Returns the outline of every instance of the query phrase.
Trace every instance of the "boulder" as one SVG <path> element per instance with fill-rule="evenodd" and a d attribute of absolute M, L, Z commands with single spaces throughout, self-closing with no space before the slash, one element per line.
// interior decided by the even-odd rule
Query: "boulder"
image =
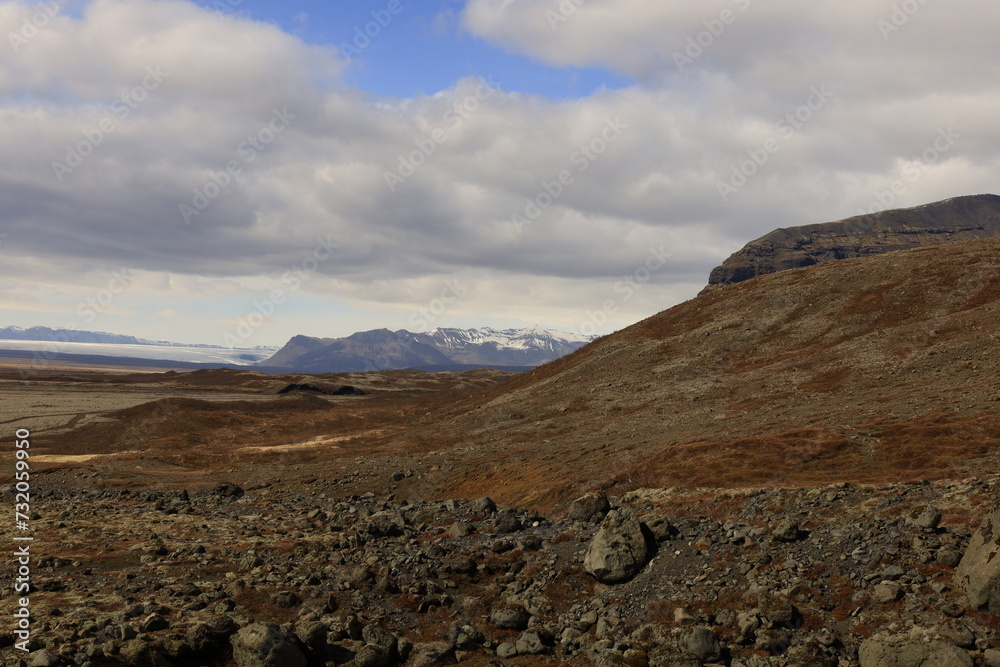
<path fill-rule="evenodd" d="M 273 623 L 256 623 L 244 627 L 232 637 L 233 657 L 237 667 L 306 667 L 306 658 L 297 645 L 282 633 L 278 625 Z"/>
<path fill-rule="evenodd" d="M 580 521 L 592 523 L 600 523 L 605 517 L 611 509 L 610 503 L 605 493 L 601 492 L 592 492 L 584 495 L 572 502 L 568 511 L 567 519 L 571 521 Z"/>
<path fill-rule="evenodd" d="M 639 521 L 633 508 L 620 508 L 610 512 L 604 520 L 599 530 L 588 547 L 584 561 L 584 569 L 602 583 L 613 584 L 628 581 L 640 572 L 651 556 L 651 540 L 648 536 L 648 531 Z"/>
<path fill-rule="evenodd" d="M 861 667 L 942 667 L 973 667 L 974 663 L 969 653 L 951 644 L 939 641 L 929 642 L 880 638 L 873 638 L 863 642 L 859 649 L 859 661 Z"/>
<path fill-rule="evenodd" d="M 526 631 L 519 636 L 515 644 L 516 650 L 519 655 L 539 655 L 547 652 L 548 649 L 543 638 L 538 632 L 532 631 Z"/>
<path fill-rule="evenodd" d="M 163 653 L 158 646 L 138 639 L 133 639 L 122 644 L 119 651 L 119 657 L 125 664 L 146 667 L 171 667 L 172 663 Z M 33 663 L 33 667 L 42 663 Z"/>
<path fill-rule="evenodd" d="M 913 523 L 916 527 L 929 530 L 936 529 L 940 523 L 942 518 L 941 512 L 935 506 L 928 505 L 922 512 L 913 519 Z"/>
<path fill-rule="evenodd" d="M 497 507 L 494 501 L 488 497 L 483 497 L 473 502 L 473 507 L 475 511 L 485 514 L 491 514 L 497 511 Z"/>
<path fill-rule="evenodd" d="M 527 628 L 530 620 L 530 614 L 522 607 L 505 607 L 497 609 L 492 613 L 491 618 L 492 622 L 502 629 L 509 630 L 523 630 Z"/>
<path fill-rule="evenodd" d="M 504 534 L 517 532 L 523 529 L 523 525 L 516 511 L 512 509 L 506 509 L 499 512 L 493 522 L 493 532 L 497 534 Z"/>
<path fill-rule="evenodd" d="M 970 606 L 978 610 L 988 610 L 994 613 L 1000 612 L 1000 558 L 996 557 L 1000 554 L 1000 509 L 996 509 L 985 517 L 977 531 L 973 536 L 956 570 L 956 580 L 967 596 Z"/>
<path fill-rule="evenodd" d="M 58 657 L 45 650 L 41 650 L 32 654 L 32 660 L 28 663 L 30 667 L 56 667 L 61 664 L 61 662 Z"/>
<path fill-rule="evenodd" d="M 245 492 L 242 488 L 235 484 L 230 482 L 221 482 L 213 489 L 212 493 L 215 495 L 226 498 L 241 498 L 245 496 Z"/>
<path fill-rule="evenodd" d="M 772 535 L 776 541 L 789 543 L 799 540 L 801 536 L 799 525 L 790 519 L 784 519 L 778 523 L 773 532 Z"/>
<path fill-rule="evenodd" d="M 894 581 L 883 581 L 873 588 L 873 597 L 877 603 L 886 604 L 899 600 L 904 595 L 900 584 Z"/>
<path fill-rule="evenodd" d="M 718 662 L 722 657 L 722 651 L 719 639 L 713 630 L 706 627 L 692 627 L 682 634 L 681 648 L 689 653 L 696 655 L 701 662 Z"/>

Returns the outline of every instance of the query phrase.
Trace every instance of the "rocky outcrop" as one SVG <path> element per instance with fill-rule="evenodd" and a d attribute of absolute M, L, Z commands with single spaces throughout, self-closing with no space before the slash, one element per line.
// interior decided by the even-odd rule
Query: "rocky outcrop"
<path fill-rule="evenodd" d="M 844 259 L 862 257 L 913 248 L 986 238 L 1000 235 L 1000 195 L 977 195 L 954 198 L 913 208 L 892 210 L 849 218 L 841 221 L 778 229 L 746 245 L 711 272 L 708 284 L 700 295 L 762 275 Z"/>

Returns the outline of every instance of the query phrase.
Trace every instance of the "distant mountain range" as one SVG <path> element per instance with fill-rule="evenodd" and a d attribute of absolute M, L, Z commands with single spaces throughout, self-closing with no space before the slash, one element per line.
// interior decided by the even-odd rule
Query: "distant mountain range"
<path fill-rule="evenodd" d="M 441 328 L 423 333 L 382 329 L 357 333 L 341 338 L 322 338 L 295 336 L 271 358 L 261 362 L 261 366 L 305 372 L 353 372 L 402 368 L 430 369 L 473 366 L 482 367 L 524 368 L 537 366 L 559 358 L 589 343 L 594 337 L 555 331 L 536 326 L 527 328 L 499 330 L 491 328 L 469 329 Z"/>
<path fill-rule="evenodd" d="M 164 340 L 152 340 L 126 335 L 103 332 L 87 331 L 71 329 L 55 329 L 39 326 L 25 328 L 14 326 L 0 327 L 0 340 L 36 341 L 43 342 L 100 344 L 105 345 L 137 345 L 165 347 L 219 349 L 229 349 L 218 345 L 178 343 Z M 255 350 L 274 350 L 275 346 L 255 346 L 240 349 Z"/>
<path fill-rule="evenodd" d="M 181 368 L 217 368 L 221 366 L 246 366 L 255 364 L 272 355 L 278 348 L 274 346 L 260 346 L 241 348 L 232 348 L 206 344 L 189 344 L 166 341 L 154 341 L 127 335 L 70 329 L 55 329 L 39 326 L 27 328 L 9 326 L 0 328 L 0 357 L 23 356 L 36 359 L 69 361 L 110 366 L 123 363 Z M 145 362 L 165 362 L 155 364 Z"/>
<path fill-rule="evenodd" d="M 102 332 L 84 331 L 68 329 L 55 329 L 40 326 L 25 328 L 14 326 L 0 327 L 0 340 L 14 340 L 58 342 L 141 345 L 179 346 L 180 344 L 163 341 L 153 341 L 132 336 Z M 183 345 L 187 347 L 196 347 L 191 345 Z"/>
<path fill-rule="evenodd" d="M 594 337 L 565 333 L 538 327 L 501 330 L 489 328 L 471 329 L 440 328 L 424 333 L 383 329 L 356 333 L 342 338 L 322 338 L 295 336 L 283 347 L 228 348 L 205 344 L 189 344 L 149 340 L 121 334 L 40 327 L 25 328 L 9 326 L 0 328 L 0 351 L 27 353 L 44 351 L 48 354 L 85 355 L 91 363 L 105 357 L 111 365 L 125 359 L 167 361 L 202 367 L 238 366 L 259 368 L 266 372 L 349 372 L 413 368 L 425 370 L 459 370 L 470 367 L 488 367 L 509 370 L 522 370 L 543 364 L 568 354 L 590 342 Z"/>

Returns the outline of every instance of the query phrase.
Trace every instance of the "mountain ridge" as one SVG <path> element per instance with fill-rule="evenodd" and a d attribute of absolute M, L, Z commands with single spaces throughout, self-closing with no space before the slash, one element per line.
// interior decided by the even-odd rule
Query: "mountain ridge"
<path fill-rule="evenodd" d="M 301 335 L 295 336 L 273 356 L 259 365 L 268 367 L 292 369 L 301 372 L 351 372 L 415 367 L 424 368 L 465 366 L 508 367 L 534 367 L 558 358 L 588 344 L 594 337 L 566 333 L 534 326 L 520 329 L 498 329 L 486 327 L 473 329 L 439 328 L 419 333 L 404 330 L 393 331 L 381 329 L 355 333 L 341 338 L 318 338 Z"/>
<path fill-rule="evenodd" d="M 780 228 L 748 243 L 711 271 L 708 284 L 698 295 L 705 294 L 761 275 L 833 261 L 862 257 L 915 248 L 1000 236 L 1000 196 L 988 194 L 955 197 L 906 209 L 895 209 L 845 218 L 838 221 Z"/>

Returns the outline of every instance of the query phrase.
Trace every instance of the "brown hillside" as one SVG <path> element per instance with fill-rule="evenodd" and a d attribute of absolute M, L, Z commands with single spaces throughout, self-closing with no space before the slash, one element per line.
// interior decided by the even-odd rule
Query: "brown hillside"
<path fill-rule="evenodd" d="M 1000 239 L 990 239 L 832 263 L 765 276 L 691 300 L 596 342 L 574 354 L 523 375 L 394 439 L 399 447 L 429 440 L 458 447 L 447 470 L 434 478 L 441 496 L 494 494 L 509 502 L 551 505 L 589 487 L 731 486 L 846 481 L 858 482 L 947 477 L 996 469 L 1000 442 L 1000 410 L 998 301 L 1000 297 Z"/>
<path fill-rule="evenodd" d="M 310 493 L 393 493 L 397 498 L 493 496 L 498 502 L 550 509 L 593 487 L 617 494 L 640 487 L 741 487 L 955 478 L 1000 470 L 1000 410 L 998 302 L 1000 295 L 1000 238 L 841 261 L 759 277 L 683 303 L 532 372 L 512 376 L 489 371 L 435 375 L 410 371 L 370 374 L 268 376 L 231 371 L 116 376 L 55 373 L 26 382 L 0 376 L 6 402 L 37 419 L 15 421 L 33 431 L 33 461 L 53 482 L 93 485 L 95 476 L 109 486 L 156 485 L 175 489 L 227 480 L 250 485 L 277 484 L 308 487 Z M 290 382 L 335 388 L 348 383 L 369 392 L 364 396 L 277 395 Z"/>

